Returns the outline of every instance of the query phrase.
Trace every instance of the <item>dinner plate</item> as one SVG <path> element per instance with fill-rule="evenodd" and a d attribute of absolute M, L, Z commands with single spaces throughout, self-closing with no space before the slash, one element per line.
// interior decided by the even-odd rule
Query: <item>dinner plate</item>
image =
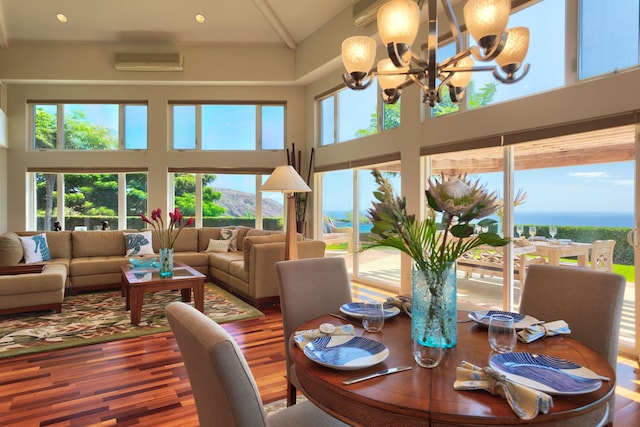
<path fill-rule="evenodd" d="M 597 390 L 603 382 L 593 371 L 574 362 L 543 354 L 527 353 L 507 353 L 493 356 L 490 360 L 490 366 L 495 370 L 503 374 L 512 381 L 550 394 L 561 395 L 574 395 L 587 393 Z"/>
<path fill-rule="evenodd" d="M 365 303 L 361 302 L 353 302 L 344 304 L 340 307 L 340 311 L 345 314 L 352 317 L 356 317 L 360 318 L 363 317 Z M 400 309 L 392 304 L 384 303 L 383 309 L 384 313 L 384 318 L 387 319 L 395 316 L 400 313 Z"/>
<path fill-rule="evenodd" d="M 488 311 L 478 311 L 472 312 L 468 314 L 469 318 L 470 318 L 476 322 L 488 326 L 489 324 L 490 316 L 494 314 L 502 314 L 507 315 L 513 317 L 514 321 L 514 325 L 516 329 L 521 329 L 525 328 L 534 324 L 540 323 L 539 320 L 531 316 L 519 313 L 495 310 L 490 310 Z"/>
<path fill-rule="evenodd" d="M 389 350 L 384 344 L 367 338 L 341 335 L 342 336 L 329 336 L 316 339 L 308 343 L 304 348 L 304 353 L 308 358 L 317 363 L 324 366 L 339 370 L 354 370 L 369 367 L 377 364 L 385 360 L 389 354 Z"/>

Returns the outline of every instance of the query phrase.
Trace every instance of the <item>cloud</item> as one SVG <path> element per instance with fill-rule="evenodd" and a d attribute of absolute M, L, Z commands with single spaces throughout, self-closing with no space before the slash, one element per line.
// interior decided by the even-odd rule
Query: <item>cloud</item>
<path fill-rule="evenodd" d="M 611 176 L 606 172 L 571 172 L 573 173 L 568 173 L 567 175 L 572 177 L 589 178 L 589 179 L 594 178 L 608 178 Z"/>

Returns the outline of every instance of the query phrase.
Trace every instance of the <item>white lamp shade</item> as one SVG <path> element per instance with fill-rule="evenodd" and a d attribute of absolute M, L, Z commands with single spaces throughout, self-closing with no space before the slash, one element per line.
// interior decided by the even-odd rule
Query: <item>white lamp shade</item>
<path fill-rule="evenodd" d="M 465 5 L 463 9 L 464 18 L 467 29 L 476 41 L 479 41 L 482 37 L 501 34 L 506 28 L 510 13 L 510 0 L 469 0 Z"/>
<path fill-rule="evenodd" d="M 368 73 L 371 69 L 375 60 L 376 52 L 376 43 L 374 39 L 370 37 L 360 36 L 354 36 L 344 40 L 342 44 L 342 57 L 343 63 L 348 73 L 360 72 L 364 73 Z"/>
<path fill-rule="evenodd" d="M 525 27 L 515 27 L 507 30 L 508 37 L 505 46 L 500 54 L 495 59 L 496 63 L 501 67 L 507 66 L 513 64 L 519 66 L 521 65 L 525 58 L 528 50 L 529 40 L 529 29 Z"/>
<path fill-rule="evenodd" d="M 311 190 L 293 167 L 288 165 L 283 166 L 279 166 L 272 172 L 270 176 L 260 189 L 260 191 L 267 192 L 298 193 L 301 192 L 310 192 Z"/>
<path fill-rule="evenodd" d="M 466 87 L 471 79 L 473 72 L 456 72 L 449 81 L 453 86 L 460 87 Z M 469 68 L 474 66 L 474 62 L 470 55 L 458 61 L 456 66 L 462 68 Z"/>
<path fill-rule="evenodd" d="M 378 31 L 382 41 L 385 46 L 391 43 L 404 43 L 408 45 L 412 44 L 416 38 L 418 31 L 420 22 L 420 9 L 415 1 L 408 0 L 391 0 L 381 6 L 378 11 L 377 18 Z"/>
<path fill-rule="evenodd" d="M 388 75 L 382 74 L 378 74 L 377 78 L 379 85 L 382 90 L 396 88 L 407 80 L 407 76 L 404 74 Z M 377 71 L 380 73 L 390 72 L 397 73 L 404 73 L 409 70 L 409 66 L 401 67 L 396 67 L 390 59 L 384 59 L 379 61 L 377 65 Z"/>

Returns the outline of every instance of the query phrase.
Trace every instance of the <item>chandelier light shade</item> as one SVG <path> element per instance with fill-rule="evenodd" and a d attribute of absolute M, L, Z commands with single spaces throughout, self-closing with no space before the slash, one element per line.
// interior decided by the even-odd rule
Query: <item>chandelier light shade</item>
<path fill-rule="evenodd" d="M 428 26 L 428 40 L 421 45 L 422 52 L 418 55 L 411 50 L 418 33 L 421 13 L 425 0 L 390 0 L 379 8 L 377 16 L 378 33 L 389 57 L 378 62 L 375 68 L 376 43 L 373 38 L 361 36 L 348 38 L 343 42 L 342 57 L 347 73 L 343 75 L 344 84 L 351 89 L 360 90 L 369 86 L 373 79 L 377 77 L 385 104 L 393 104 L 399 100 L 403 88 L 416 83 L 423 91 L 423 101 L 433 107 L 443 99 L 443 90 L 446 86 L 452 102 L 456 103 L 462 100 L 473 73 L 491 71 L 498 81 L 509 84 L 519 81 L 528 73 L 529 64 L 522 66 L 528 50 L 529 31 L 525 26 L 507 29 L 511 4 L 510 0 L 468 0 L 463 8 L 464 22 L 469 33 L 477 44 L 469 47 L 462 35 L 450 0 L 440 0 L 444 14 L 447 18 L 456 49 L 455 55 L 440 62 L 436 58 L 438 44 L 438 0 L 427 0 Z M 484 66 L 476 66 L 476 62 L 495 62 Z"/>

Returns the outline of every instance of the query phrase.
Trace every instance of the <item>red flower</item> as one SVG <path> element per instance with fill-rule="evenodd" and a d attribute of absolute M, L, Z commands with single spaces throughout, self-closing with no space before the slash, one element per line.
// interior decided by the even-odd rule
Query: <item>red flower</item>
<path fill-rule="evenodd" d="M 160 249 L 169 249 L 173 248 L 175 241 L 183 229 L 191 225 L 195 222 L 193 217 L 191 217 L 183 223 L 184 218 L 178 207 L 176 207 L 173 212 L 169 212 L 169 224 L 167 229 L 164 228 L 164 222 L 162 216 L 162 210 L 159 208 L 151 211 L 151 220 L 143 214 L 141 216 L 142 220 L 152 226 L 156 233 L 158 238 Z M 175 235 L 173 230 L 177 230 Z"/>

